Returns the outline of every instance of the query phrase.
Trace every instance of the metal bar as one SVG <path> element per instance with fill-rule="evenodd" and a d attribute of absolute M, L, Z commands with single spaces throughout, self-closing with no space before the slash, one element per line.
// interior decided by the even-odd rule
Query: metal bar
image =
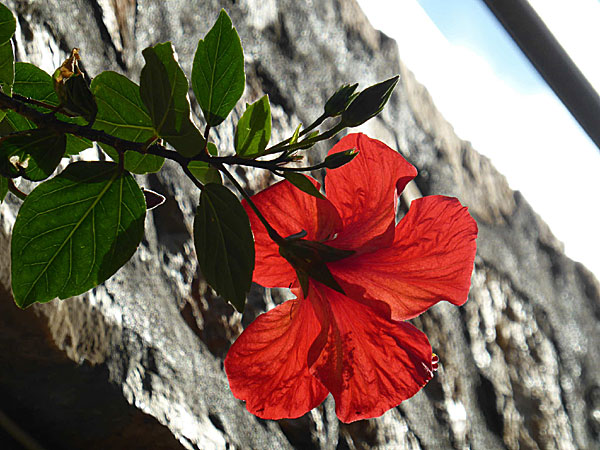
<path fill-rule="evenodd" d="M 531 62 L 600 150 L 600 97 L 530 5 L 527 0 L 483 0 L 488 7 L 512 37 Z"/>

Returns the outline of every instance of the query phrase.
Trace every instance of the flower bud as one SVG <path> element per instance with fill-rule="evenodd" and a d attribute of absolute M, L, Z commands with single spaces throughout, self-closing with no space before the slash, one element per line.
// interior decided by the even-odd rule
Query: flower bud
<path fill-rule="evenodd" d="M 355 149 L 351 149 L 329 155 L 323 162 L 323 167 L 330 169 L 334 169 L 342 166 L 348 163 L 354 159 L 358 155 L 359 151 Z"/>
<path fill-rule="evenodd" d="M 396 76 L 387 80 L 369 87 L 361 92 L 357 96 L 342 114 L 342 125 L 349 127 L 354 127 L 360 125 L 380 113 L 394 90 L 400 76 Z"/>
<path fill-rule="evenodd" d="M 343 112 L 348 106 L 356 96 L 354 92 L 359 84 L 357 83 L 349 86 L 348 84 L 342 86 L 330 97 L 326 103 L 324 108 L 325 116 L 329 117 L 333 117 L 337 116 Z"/>

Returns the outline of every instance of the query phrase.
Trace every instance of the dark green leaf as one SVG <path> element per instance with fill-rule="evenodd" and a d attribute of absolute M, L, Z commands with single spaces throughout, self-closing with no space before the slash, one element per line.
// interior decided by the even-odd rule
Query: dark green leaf
<path fill-rule="evenodd" d="M 199 41 L 194 59 L 192 71 L 192 86 L 196 97 L 207 122 L 211 127 L 219 124 L 227 117 L 243 94 L 245 84 L 244 61 L 243 51 L 238 34 L 226 12 L 222 9 L 216 22 L 204 39 Z"/>
<path fill-rule="evenodd" d="M 0 141 L 0 174 L 12 178 L 20 176 L 33 181 L 41 181 L 51 175 L 58 165 L 65 151 L 66 145 L 66 138 L 64 134 L 59 134 L 49 129 L 33 129 L 21 133 L 4 137 Z"/>
<path fill-rule="evenodd" d="M 124 76 L 114 72 L 107 71 L 100 74 L 93 79 L 91 88 L 98 105 L 98 114 L 94 123 L 94 127 L 114 136 L 120 138 L 136 142 L 145 142 L 152 138 L 155 134 L 152 121 L 140 96 L 140 89 L 136 84 Z M 164 158 L 155 155 L 143 154 L 133 151 L 125 151 L 125 170 L 138 174 L 157 172 L 163 166 Z M 118 154 L 116 150 L 108 145 L 102 144 L 103 149 L 114 161 L 118 161 Z"/>
<path fill-rule="evenodd" d="M 22 116 L 12 110 L 8 110 L 4 119 L 0 123 L 0 136 L 5 136 L 14 133 L 18 131 L 24 131 L 35 128 L 35 124 L 34 124 Z"/>
<path fill-rule="evenodd" d="M 16 22 L 15 18 L 10 10 L 4 5 L 0 2 L 0 45 L 10 40 L 14 34 L 16 29 Z"/>
<path fill-rule="evenodd" d="M 254 103 L 247 106 L 246 110 L 238 122 L 235 133 L 234 146 L 237 154 L 244 157 L 253 158 L 260 156 L 264 151 L 270 139 L 271 133 L 271 114 L 269 100 L 267 94 Z"/>
<path fill-rule="evenodd" d="M 295 172 L 290 172 L 286 171 L 284 174 L 285 179 L 302 191 L 310 195 L 320 199 L 324 199 L 325 198 L 319 191 L 310 179 L 306 176 L 302 174 Z"/>
<path fill-rule="evenodd" d="M 344 126 L 351 127 L 357 126 L 365 122 L 371 118 L 379 114 L 389 99 L 400 77 L 396 76 L 372 86 L 359 93 L 357 97 L 353 100 L 341 116 L 341 122 Z"/>
<path fill-rule="evenodd" d="M 142 238 L 146 207 L 143 194 L 130 174 L 119 171 L 117 164 L 102 162 L 77 162 L 70 165 L 59 175 L 41 184 L 29 194 L 21 207 L 14 225 L 11 247 L 12 269 L 12 287 L 16 305 L 24 308 L 36 302 L 46 302 L 58 297 L 62 299 L 81 294 L 105 281 L 130 259 Z"/>
<path fill-rule="evenodd" d="M 2 92 L 8 95 L 12 95 L 12 89 L 14 82 L 15 74 L 13 49 L 11 41 L 8 41 L 3 44 L 0 44 L 0 88 Z"/>
<path fill-rule="evenodd" d="M 147 48 L 142 52 L 146 62 L 141 74 L 140 87 L 141 98 L 149 112 L 156 134 L 163 138 L 181 154 L 187 157 L 195 156 L 204 149 L 205 142 L 199 131 L 190 120 L 190 108 L 187 96 L 189 85 L 184 73 L 175 59 L 171 42 L 155 45 L 157 46 Z"/>
<path fill-rule="evenodd" d="M 10 96 L 12 95 L 12 89 L 14 82 L 14 56 L 12 43 L 10 40 L 0 45 L 0 91 Z M 6 111 L 0 110 L 0 121 L 2 121 L 6 115 Z"/>
<path fill-rule="evenodd" d="M 0 175 L 0 203 L 2 203 L 8 191 L 8 179 Z"/>
<path fill-rule="evenodd" d="M 83 74 L 77 74 L 68 78 L 64 84 L 64 93 L 65 97 L 63 107 L 67 111 L 80 115 L 89 123 L 93 123 L 97 114 L 98 108 L 94 96 L 91 91 L 87 81 Z"/>
<path fill-rule="evenodd" d="M 254 244 L 248 217 L 244 209 L 235 195 L 227 188 L 219 184 L 210 184 L 204 185 L 194 222 L 194 240 L 200 268 L 209 285 L 220 295 L 234 306 L 238 311 L 243 312 L 247 292 L 250 288 L 254 266 Z"/>

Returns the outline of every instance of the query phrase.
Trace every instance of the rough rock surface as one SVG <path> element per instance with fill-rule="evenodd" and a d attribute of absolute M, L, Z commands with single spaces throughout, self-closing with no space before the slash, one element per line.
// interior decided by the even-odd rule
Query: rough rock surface
<path fill-rule="evenodd" d="M 88 294 L 19 311 L 9 295 L 9 234 L 19 203 L 11 198 L 0 207 L 0 441 L 7 448 L 28 442 L 29 448 L 61 448 L 315 448 L 338 449 L 397 448 L 550 449 L 593 448 L 600 440 L 600 356 L 596 349 L 600 340 L 600 285 L 589 271 L 565 257 L 560 244 L 519 193 L 510 190 L 505 180 L 488 161 L 455 135 L 450 125 L 439 115 L 426 91 L 400 61 L 394 42 L 372 28 L 353 0 L 136 1 L 132 0 L 12 0 L 4 2 L 19 16 L 15 45 L 18 59 L 37 63 L 49 72 L 59 65 L 71 47 L 81 47 L 86 70 L 93 76 L 103 70 L 116 70 L 137 79 L 142 65 L 141 49 L 158 42 L 172 39 L 185 72 L 189 73 L 197 40 L 204 35 L 223 6 L 228 10 L 244 44 L 248 77 L 245 102 L 268 93 L 273 104 L 274 139 L 288 137 L 299 121 L 307 123 L 319 115 L 324 100 L 342 83 L 358 81 L 364 86 L 401 72 L 401 80 L 385 112 L 365 128 L 373 136 L 400 150 L 420 171 L 410 195 L 448 194 L 459 197 L 477 219 L 480 231 L 470 299 L 462 309 L 442 303 L 413 321 L 427 334 L 442 363 L 436 377 L 419 394 L 379 418 L 343 426 L 336 419 L 331 398 L 302 418 L 277 422 L 257 420 L 230 393 L 221 363 L 230 343 L 257 314 L 281 300 L 282 292 L 253 287 L 247 312 L 243 318 L 210 292 L 198 274 L 190 231 L 198 194 L 172 164 L 141 182 L 167 196 L 167 203 L 147 216 L 145 241 L 130 262 L 110 280 Z M 238 171 L 237 176 L 251 190 L 259 190 L 273 181 L 262 173 Z M 232 148 L 232 120 L 227 120 L 215 133 L 221 148 Z"/>

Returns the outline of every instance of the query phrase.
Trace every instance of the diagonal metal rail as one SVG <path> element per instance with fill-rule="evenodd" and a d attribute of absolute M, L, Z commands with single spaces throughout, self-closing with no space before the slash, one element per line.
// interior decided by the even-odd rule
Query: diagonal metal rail
<path fill-rule="evenodd" d="M 488 7 L 504 27 L 567 108 L 600 150 L 600 97 L 593 87 L 574 63 L 534 10 L 526 0 L 483 0 Z"/>

